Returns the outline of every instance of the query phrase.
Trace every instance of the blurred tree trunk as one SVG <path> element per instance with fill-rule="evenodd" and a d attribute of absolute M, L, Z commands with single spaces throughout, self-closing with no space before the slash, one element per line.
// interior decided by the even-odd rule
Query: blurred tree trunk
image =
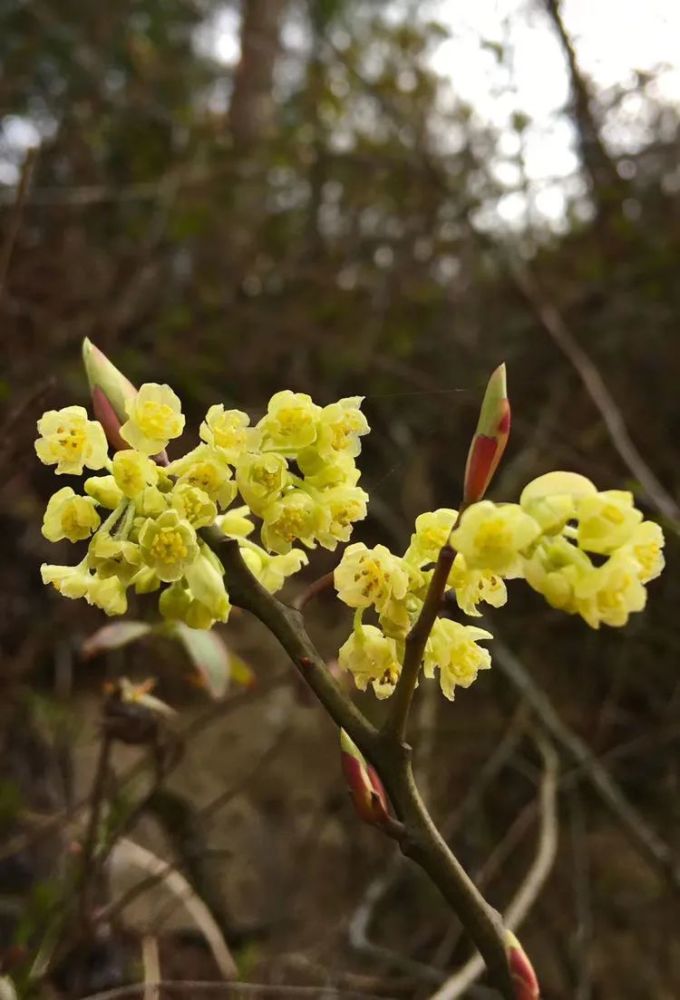
<path fill-rule="evenodd" d="M 240 150 L 249 150 L 271 134 L 275 108 L 272 90 L 275 66 L 280 50 L 280 23 L 287 0 L 242 0 L 241 45 L 241 56 L 235 75 L 233 92 L 229 112 L 229 123 L 235 144 Z"/>
<path fill-rule="evenodd" d="M 556 31 L 566 58 L 572 99 L 572 117 L 577 133 L 580 156 L 590 182 L 592 196 L 599 216 L 617 214 L 627 193 L 627 185 L 620 175 L 601 138 L 599 124 L 593 111 L 593 100 L 589 83 L 580 70 L 573 45 L 562 19 L 560 0 L 544 0 L 544 5 Z"/>

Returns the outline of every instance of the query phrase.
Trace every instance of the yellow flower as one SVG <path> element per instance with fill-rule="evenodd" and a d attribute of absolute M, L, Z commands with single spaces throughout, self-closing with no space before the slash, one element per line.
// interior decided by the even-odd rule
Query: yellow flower
<path fill-rule="evenodd" d="M 337 547 L 338 542 L 347 542 L 352 534 L 354 523 L 365 518 L 367 512 L 368 494 L 359 487 L 336 486 L 318 494 L 318 500 L 328 515 L 329 522 L 327 527 L 318 534 L 319 541 L 322 546 L 332 551 Z"/>
<path fill-rule="evenodd" d="M 355 458 L 361 451 L 360 437 L 368 433 L 370 429 L 367 420 L 360 407 L 364 397 L 355 396 L 344 398 L 323 408 L 320 418 L 316 447 L 322 456 L 329 458 L 342 454 Z"/>
<path fill-rule="evenodd" d="M 308 547 L 314 547 L 316 537 L 322 532 L 326 531 L 329 521 L 329 516 L 325 507 L 302 490 L 294 489 L 269 505 L 262 511 L 263 525 L 261 531 L 263 545 L 271 551 L 285 553 L 289 551 L 294 541 L 298 540 Z"/>
<path fill-rule="evenodd" d="M 454 589 L 458 607 L 468 616 L 478 617 L 482 614 L 477 610 L 477 605 L 483 602 L 497 608 L 503 606 L 507 601 L 507 590 L 504 582 L 500 576 L 488 570 L 468 570 L 464 557 L 459 553 L 455 558 L 451 572 L 448 579 L 448 585 Z"/>
<path fill-rule="evenodd" d="M 310 445 L 316 440 L 318 417 L 322 409 L 314 403 L 309 395 L 302 393 L 295 393 L 289 390 L 284 390 L 273 395 L 269 402 L 267 413 L 257 425 L 258 430 L 262 433 L 263 447 L 271 447 L 292 454 Z"/>
<path fill-rule="evenodd" d="M 145 594 L 153 592 L 159 589 L 161 582 L 154 570 L 146 566 L 141 566 L 129 582 L 134 587 L 136 594 Z"/>
<path fill-rule="evenodd" d="M 58 593 L 67 598 L 78 599 L 85 597 L 89 589 L 90 583 L 92 578 L 82 562 L 79 566 L 66 566 L 45 564 L 41 564 L 41 576 L 43 584 L 51 584 Z"/>
<path fill-rule="evenodd" d="M 480 640 L 492 638 L 491 634 L 485 630 L 446 619 L 437 619 L 427 642 L 423 669 L 425 677 L 432 678 L 437 667 L 440 672 L 440 684 L 442 692 L 449 700 L 453 700 L 456 686 L 469 687 L 475 680 L 479 670 L 491 667 L 491 658 L 488 651 L 476 644 Z"/>
<path fill-rule="evenodd" d="M 147 455 L 155 455 L 164 450 L 170 440 L 179 437 L 184 429 L 185 419 L 181 412 L 181 402 L 170 386 L 153 383 L 147 383 L 141 386 L 137 395 L 124 401 L 128 419 L 121 427 L 120 436 L 135 449 Z"/>
<path fill-rule="evenodd" d="M 145 486 L 135 499 L 135 509 L 137 514 L 144 518 L 157 516 L 168 509 L 168 500 L 165 494 L 160 491 L 156 486 Z"/>
<path fill-rule="evenodd" d="M 96 576 L 91 578 L 90 585 L 86 597 L 88 603 L 97 606 L 109 616 L 122 615 L 127 611 L 127 598 L 124 585 L 117 577 L 113 576 L 104 579 Z"/>
<path fill-rule="evenodd" d="M 56 474 L 66 474 L 81 475 L 84 467 L 97 470 L 105 466 L 107 459 L 107 443 L 103 428 L 97 421 L 89 421 L 85 408 L 78 406 L 70 406 L 59 410 L 46 411 L 38 422 L 37 429 L 41 436 L 35 443 L 35 450 L 41 462 L 47 465 L 56 465 Z"/>
<path fill-rule="evenodd" d="M 146 486 L 156 484 L 158 480 L 158 467 L 145 455 L 131 449 L 115 452 L 112 462 L 112 470 L 115 483 L 126 497 L 133 499 L 139 495 Z"/>
<path fill-rule="evenodd" d="M 270 504 L 279 497 L 289 481 L 289 474 L 286 460 L 280 454 L 253 454 L 247 453 L 239 459 L 236 469 L 236 481 L 241 495 L 253 512 L 259 515 Z"/>
<path fill-rule="evenodd" d="M 409 585 L 409 574 L 401 559 L 395 556 L 384 546 L 379 545 L 369 550 L 364 543 L 356 543 L 349 546 L 344 552 L 341 560 L 334 572 L 334 583 L 340 599 L 350 607 L 359 608 L 373 606 L 380 612 L 385 612 L 389 617 L 393 603 L 403 601 L 406 596 Z"/>
<path fill-rule="evenodd" d="M 221 449 L 226 460 L 231 464 L 235 464 L 240 455 L 244 453 L 248 447 L 253 448 L 256 442 L 254 429 L 249 428 L 250 419 L 248 415 L 236 409 L 226 410 L 222 404 L 215 404 L 209 408 L 199 431 L 201 439 L 209 445 Z"/>
<path fill-rule="evenodd" d="M 217 515 L 216 505 L 206 492 L 201 489 L 186 482 L 181 482 L 175 487 L 170 497 L 170 505 L 195 528 L 208 526 L 213 524 Z"/>
<path fill-rule="evenodd" d="M 115 510 L 123 500 L 123 493 L 116 484 L 113 475 L 105 475 L 107 476 L 91 477 L 84 481 L 85 492 L 91 497 L 101 506 L 110 510 Z"/>
<path fill-rule="evenodd" d="M 296 462 L 303 474 L 306 485 L 318 490 L 324 490 L 339 487 L 350 488 L 356 486 L 360 476 L 360 471 L 356 466 L 353 458 L 343 453 L 334 454 L 330 458 L 322 456 L 313 446 L 300 452 L 296 458 Z"/>
<path fill-rule="evenodd" d="M 459 525 L 451 534 L 451 544 L 464 556 L 467 566 L 472 569 L 485 569 L 507 577 L 521 575 L 521 556 L 538 537 L 542 531 L 536 521 L 515 504 L 498 505 L 486 500 L 472 505 L 463 514 Z"/>
<path fill-rule="evenodd" d="M 359 625 L 353 631 L 339 651 L 338 658 L 339 665 L 352 673 L 356 685 L 359 690 L 365 690 L 370 682 L 377 697 L 383 699 L 389 697 L 393 691 L 401 671 L 395 639 L 384 636 L 378 627 L 370 625 Z"/>
<path fill-rule="evenodd" d="M 415 523 L 415 532 L 411 537 L 410 545 L 404 556 L 405 560 L 419 568 L 429 563 L 435 563 L 441 549 L 447 542 L 458 513 L 453 509 L 441 508 L 431 512 L 426 512 L 418 516 Z"/>
<path fill-rule="evenodd" d="M 192 597 L 205 607 L 214 620 L 226 622 L 230 614 L 231 606 L 225 586 L 223 572 L 218 568 L 204 551 L 186 568 L 185 575 Z"/>
<path fill-rule="evenodd" d="M 638 562 L 632 555 L 620 550 L 610 557 L 607 562 L 579 580 L 575 586 L 576 609 L 590 626 L 597 629 L 601 623 L 609 626 L 620 627 L 626 624 L 630 614 L 644 609 L 647 596 L 645 588 L 639 577 L 640 569 Z"/>
<path fill-rule="evenodd" d="M 663 549 L 665 542 L 663 532 L 660 526 L 654 522 L 644 521 L 634 529 L 633 534 L 628 544 L 621 551 L 632 554 L 639 566 L 639 578 L 641 582 L 646 583 L 659 576 L 663 569 L 665 564 Z"/>
<path fill-rule="evenodd" d="M 642 520 L 642 513 L 634 507 L 634 500 L 631 492 L 610 490 L 581 498 L 577 506 L 578 530 L 578 544 L 582 549 L 598 554 L 607 555 L 629 542 L 635 529 Z"/>
<path fill-rule="evenodd" d="M 171 463 L 167 470 L 170 474 L 179 476 L 178 484 L 186 484 L 200 489 L 222 509 L 227 508 L 236 495 L 237 487 L 232 478 L 232 471 L 220 449 L 204 444 L 198 446 L 183 457 Z"/>
<path fill-rule="evenodd" d="M 520 497 L 520 505 L 524 511 L 537 521 L 544 533 L 552 534 L 559 533 L 575 514 L 577 501 L 582 497 L 596 494 L 596 488 L 592 482 L 579 474 L 567 472 L 553 472 L 541 476 L 531 481 L 524 489 Z"/>
<path fill-rule="evenodd" d="M 108 532 L 102 529 L 93 539 L 88 550 L 88 564 L 103 580 L 115 575 L 126 584 L 130 582 L 139 569 L 141 561 L 141 553 L 138 545 L 133 542 L 112 537 Z"/>
<path fill-rule="evenodd" d="M 541 541 L 529 558 L 525 559 L 523 565 L 523 574 L 530 587 L 542 595 L 552 607 L 570 613 L 578 612 L 575 594 L 577 583 L 592 576 L 594 568 L 588 556 L 563 536 L 548 537 Z"/>
<path fill-rule="evenodd" d="M 308 564 L 308 558 L 305 552 L 297 548 L 281 555 L 271 555 L 259 546 L 251 542 L 246 542 L 241 548 L 241 556 L 250 570 L 264 588 L 270 593 L 277 593 L 283 586 L 286 579 L 296 573 L 304 566 Z"/>
<path fill-rule="evenodd" d="M 208 609 L 195 600 L 189 590 L 183 583 L 175 582 L 162 591 L 159 598 L 159 610 L 163 618 L 169 621 L 182 622 L 193 628 L 204 630 L 210 629 L 215 623 Z"/>
<path fill-rule="evenodd" d="M 197 556 L 199 552 L 195 531 L 188 521 L 181 519 L 176 510 L 167 510 L 155 520 L 147 520 L 139 533 L 139 542 L 145 563 L 155 571 L 161 581 L 170 582 L 180 579 Z"/>
<path fill-rule="evenodd" d="M 224 514 L 217 517 L 215 521 L 216 526 L 222 531 L 225 536 L 233 538 L 245 538 L 251 534 L 254 529 L 254 523 L 249 519 L 250 509 L 246 506 L 242 506 L 231 509 Z"/>
<path fill-rule="evenodd" d="M 100 518 L 95 508 L 95 501 L 91 498 L 76 495 L 71 487 L 64 487 L 52 496 L 45 511 L 41 534 L 50 541 L 56 542 L 65 538 L 72 542 L 86 539 L 100 526 Z"/>

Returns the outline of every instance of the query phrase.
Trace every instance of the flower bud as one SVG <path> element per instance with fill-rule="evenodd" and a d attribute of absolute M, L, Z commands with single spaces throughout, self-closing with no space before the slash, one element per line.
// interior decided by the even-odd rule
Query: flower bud
<path fill-rule="evenodd" d="M 95 416 L 103 427 L 109 444 L 116 450 L 124 450 L 129 448 L 129 444 L 120 436 L 120 428 L 128 418 L 126 404 L 137 396 L 137 389 L 88 338 L 84 338 L 82 350 L 84 364 L 90 388 Z M 164 451 L 154 457 L 158 465 L 167 465 L 167 457 Z"/>
<path fill-rule="evenodd" d="M 506 951 L 511 975 L 516 991 L 516 1000 L 540 1000 L 540 987 L 533 967 L 525 951 L 516 936 L 510 931 L 506 929 L 505 934 Z"/>
<path fill-rule="evenodd" d="M 381 781 L 376 771 L 365 759 L 357 747 L 345 731 L 341 729 L 341 759 L 343 772 L 355 810 L 360 818 L 366 823 L 379 826 L 389 823 L 390 817 L 386 794 Z"/>
<path fill-rule="evenodd" d="M 501 364 L 492 374 L 487 385 L 476 430 L 469 451 L 466 465 L 464 487 L 464 505 L 467 506 L 483 499 L 502 456 L 509 436 L 511 419 L 511 412 L 507 393 L 505 364 Z"/>

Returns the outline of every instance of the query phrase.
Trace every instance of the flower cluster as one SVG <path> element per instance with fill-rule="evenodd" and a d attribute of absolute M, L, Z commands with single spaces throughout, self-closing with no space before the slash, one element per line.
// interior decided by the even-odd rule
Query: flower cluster
<path fill-rule="evenodd" d="M 225 536 L 237 540 L 247 565 L 266 589 L 273 593 L 308 561 L 304 549 L 295 546 L 334 548 L 349 539 L 354 523 L 366 516 L 367 494 L 357 485 L 360 475 L 354 460 L 360 451 L 360 439 L 369 429 L 357 396 L 321 408 L 306 394 L 283 391 L 274 395 L 263 418 L 253 427 L 247 414 L 218 404 L 210 407 L 200 428 L 200 443 L 182 457 L 163 465 L 166 446 L 183 433 L 185 422 L 179 399 L 168 385 L 147 384 L 120 397 L 126 418 L 109 427 L 109 439 L 123 446 L 110 457 L 104 428 L 77 405 L 45 413 L 38 423 L 37 455 L 44 464 L 56 466 L 55 473 L 79 476 L 87 469 L 104 473 L 85 479 L 83 496 L 67 485 L 51 497 L 44 515 L 43 535 L 51 541 L 89 542 L 85 557 L 75 566 L 42 565 L 42 578 L 67 598 L 84 598 L 112 616 L 125 613 L 129 588 L 141 594 L 160 590 L 159 607 L 164 618 L 181 621 L 195 628 L 209 628 L 216 621 L 226 621 L 231 609 L 221 561 L 200 536 L 200 529 L 214 526 Z M 99 391 L 98 402 L 107 416 L 115 412 Z M 260 545 L 249 537 L 255 529 L 254 517 L 260 519 Z"/>
<path fill-rule="evenodd" d="M 445 508 L 419 515 L 407 552 L 400 558 L 381 545 L 370 549 L 361 543 L 348 546 L 333 576 L 339 598 L 356 611 L 352 633 L 340 650 L 339 663 L 353 674 L 357 687 L 364 691 L 370 683 L 378 698 L 390 696 L 400 675 L 406 637 L 419 616 L 441 548 L 449 545 L 455 552 L 447 582 L 446 607 L 456 605 L 465 616 L 480 617 L 479 604 L 501 607 L 507 600 L 506 579 L 523 578 L 554 607 L 582 617 L 591 627 L 625 625 L 630 614 L 646 606 L 645 584 L 660 574 L 663 567 L 663 533 L 656 523 L 644 521 L 629 492 L 599 491 L 588 479 L 572 473 L 552 473 L 535 480 L 525 488 L 518 503 L 497 504 L 484 499 L 469 506 L 460 517 L 455 510 Z M 443 693 L 452 700 L 456 686 L 468 687 L 490 663 L 489 652 L 477 643 L 491 637 L 490 632 L 439 616 L 426 644 L 423 666 L 424 677 L 432 677 L 437 669 Z M 377 625 L 362 623 L 367 608 L 377 614 Z"/>

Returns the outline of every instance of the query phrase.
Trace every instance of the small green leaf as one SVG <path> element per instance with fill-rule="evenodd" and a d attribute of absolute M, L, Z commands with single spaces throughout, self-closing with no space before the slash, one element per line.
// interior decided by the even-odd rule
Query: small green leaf
<path fill-rule="evenodd" d="M 180 622 L 175 622 L 173 629 L 174 635 L 181 642 L 210 694 L 217 699 L 221 698 L 226 692 L 231 674 L 231 655 L 225 643 L 215 631 L 193 629 Z"/>
<path fill-rule="evenodd" d="M 105 652 L 122 647 L 135 641 L 152 631 L 152 626 L 146 623 L 138 621 L 121 621 L 104 626 L 91 635 L 82 643 L 80 652 L 83 659 L 90 659 Z"/>

